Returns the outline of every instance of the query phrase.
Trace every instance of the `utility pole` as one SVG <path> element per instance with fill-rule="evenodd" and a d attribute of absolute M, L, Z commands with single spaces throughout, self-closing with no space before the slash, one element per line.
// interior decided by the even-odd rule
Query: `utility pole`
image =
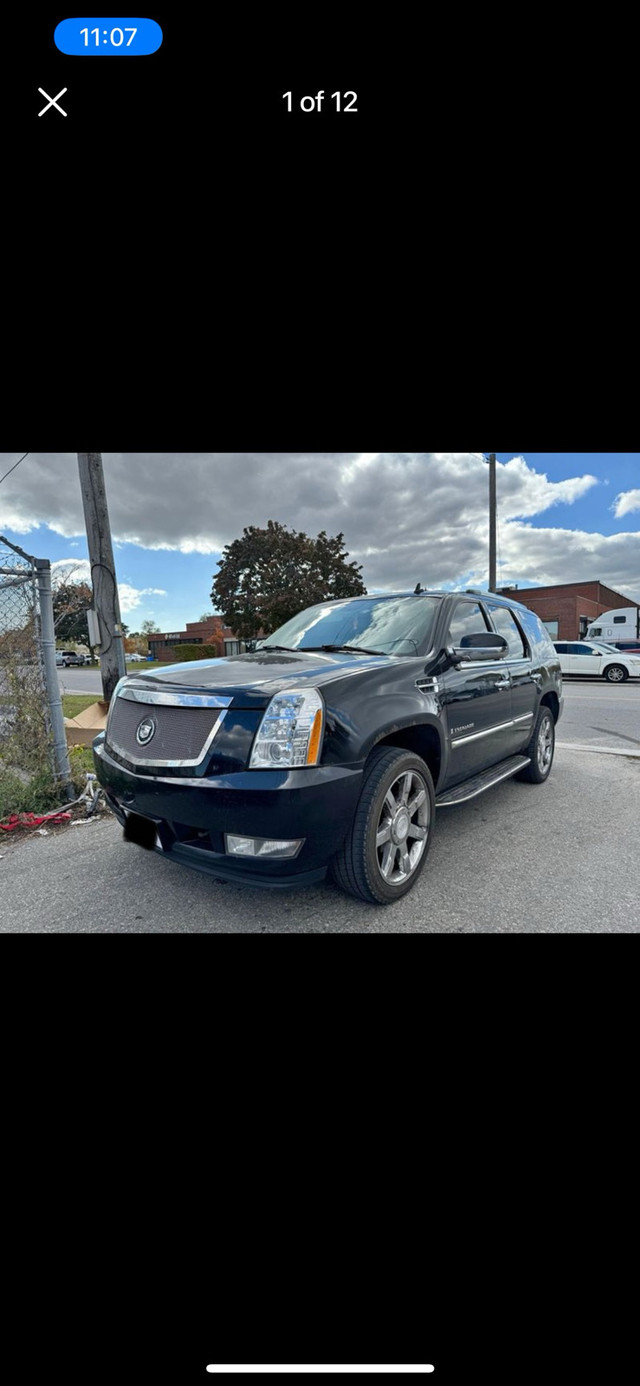
<path fill-rule="evenodd" d="M 126 672 L 118 593 L 101 454 L 97 453 L 77 454 L 91 570 L 94 606 L 98 618 L 100 636 L 99 653 L 104 701 L 110 701 L 118 681 Z"/>
<path fill-rule="evenodd" d="M 490 469 L 489 476 L 490 508 L 489 553 L 489 591 L 496 592 L 496 453 L 489 453 L 488 465 Z"/>

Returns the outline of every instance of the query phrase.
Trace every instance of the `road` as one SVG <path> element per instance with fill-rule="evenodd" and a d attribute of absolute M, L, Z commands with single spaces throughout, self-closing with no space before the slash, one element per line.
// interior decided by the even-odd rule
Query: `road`
<path fill-rule="evenodd" d="M 58 667 L 58 674 L 61 692 L 65 693 L 88 694 L 95 693 L 97 697 L 102 697 L 102 683 L 100 670 L 96 667 Z M 144 662 L 133 666 L 126 672 L 131 673 L 148 670 L 149 666 Z"/>
<path fill-rule="evenodd" d="M 260 891 L 212 880 L 123 841 L 120 826 L 110 817 L 19 842 L 0 841 L 1 929 L 6 932 L 56 932 L 425 933 L 640 932 L 640 898 L 637 869 L 637 826 L 640 816 L 640 685 L 613 686 L 565 681 L 565 711 L 558 728 L 556 756 L 549 782 L 539 787 L 510 780 L 467 804 L 439 812 L 427 868 L 412 892 L 392 908 L 374 908 L 343 895 L 330 883 L 290 893 Z M 616 886 L 606 887 L 599 862 L 615 862 Z M 88 676 L 95 671 L 68 671 L 65 677 Z"/>

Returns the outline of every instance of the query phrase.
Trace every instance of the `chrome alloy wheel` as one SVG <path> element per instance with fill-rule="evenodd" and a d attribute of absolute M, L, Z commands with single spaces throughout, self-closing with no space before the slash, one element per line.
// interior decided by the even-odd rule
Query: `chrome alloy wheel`
<path fill-rule="evenodd" d="M 383 879 L 390 884 L 404 883 L 415 871 L 425 850 L 430 824 L 430 801 L 422 775 L 415 771 L 401 773 L 393 782 L 385 795 L 376 833 L 376 845 L 378 868 Z"/>
<path fill-rule="evenodd" d="M 550 768 L 554 747 L 554 732 L 552 716 L 548 713 L 541 722 L 538 735 L 536 750 L 536 757 L 538 769 L 541 774 L 546 774 Z"/>

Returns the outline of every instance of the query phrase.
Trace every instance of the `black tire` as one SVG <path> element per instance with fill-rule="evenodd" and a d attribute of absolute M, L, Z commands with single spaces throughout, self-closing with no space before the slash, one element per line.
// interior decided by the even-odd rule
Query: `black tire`
<path fill-rule="evenodd" d="M 531 783 L 540 784 L 545 782 L 549 775 L 553 761 L 555 746 L 555 725 L 552 711 L 544 704 L 539 710 L 530 741 L 523 753 L 530 757 L 530 764 L 517 773 L 517 779 Z"/>
<path fill-rule="evenodd" d="M 606 681 L 612 683 L 620 683 L 625 681 L 628 677 L 628 672 L 622 665 L 611 664 L 604 671 L 603 676 Z"/>
<path fill-rule="evenodd" d="M 417 754 L 394 747 L 381 747 L 373 750 L 365 767 L 362 789 L 351 828 L 342 847 L 332 860 L 331 875 L 342 890 L 369 903 L 387 905 L 403 897 L 414 885 L 423 869 L 432 840 L 435 814 L 435 797 L 431 775 L 424 761 Z M 398 788 L 397 796 L 393 791 L 397 780 L 410 774 L 414 778 Z M 378 835 L 388 830 L 387 838 L 379 844 Z M 402 814 L 406 802 L 407 810 L 414 804 L 413 813 Z M 404 802 L 402 797 L 405 787 L 408 795 Z M 389 877 L 383 876 L 383 864 Z M 425 798 L 420 798 L 424 788 Z M 395 811 L 390 808 L 393 800 Z"/>

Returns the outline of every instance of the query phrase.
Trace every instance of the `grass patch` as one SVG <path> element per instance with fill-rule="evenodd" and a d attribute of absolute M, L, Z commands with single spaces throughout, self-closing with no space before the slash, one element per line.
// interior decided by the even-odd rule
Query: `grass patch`
<path fill-rule="evenodd" d="M 170 667 L 174 661 L 151 661 L 137 662 L 127 663 L 127 672 L 144 672 L 157 669 Z"/>
<path fill-rule="evenodd" d="M 66 694 L 62 696 L 63 715 L 68 718 L 74 718 L 81 712 L 99 700 L 99 694 L 85 695 Z"/>
<path fill-rule="evenodd" d="M 84 789 L 85 783 L 84 776 L 85 772 L 95 773 L 95 767 L 93 758 L 92 747 L 75 746 L 69 748 L 69 759 L 72 777 L 74 784 L 80 791 Z"/>

